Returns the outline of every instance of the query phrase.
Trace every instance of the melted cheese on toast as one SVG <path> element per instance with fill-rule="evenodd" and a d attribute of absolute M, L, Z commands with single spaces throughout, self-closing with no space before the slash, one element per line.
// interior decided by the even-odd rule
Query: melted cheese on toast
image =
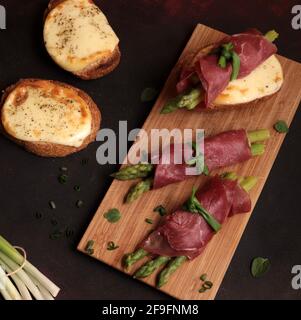
<path fill-rule="evenodd" d="M 110 56 L 119 44 L 118 38 L 109 24 L 107 19 L 100 9 L 90 0 L 67 0 L 56 6 L 47 16 L 44 27 L 44 39 L 46 48 L 50 55 L 56 63 L 66 70 L 74 73 L 89 69 L 96 65 L 103 60 Z"/>
<path fill-rule="evenodd" d="M 92 126 L 92 117 L 90 109 L 86 102 L 78 94 L 75 90 L 61 86 L 45 80 L 39 80 L 32 82 L 25 82 L 17 86 L 8 96 L 4 103 L 1 116 L 3 126 L 7 133 L 13 137 L 22 141 L 52 143 L 67 146 L 76 147 L 80 147 L 85 139 L 91 134 Z"/>

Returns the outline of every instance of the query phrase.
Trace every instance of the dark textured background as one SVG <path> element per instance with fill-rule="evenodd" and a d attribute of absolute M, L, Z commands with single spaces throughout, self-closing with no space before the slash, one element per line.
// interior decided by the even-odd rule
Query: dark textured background
<path fill-rule="evenodd" d="M 119 120 L 128 120 L 130 129 L 141 126 L 149 113 L 151 106 L 140 102 L 141 91 L 148 86 L 160 89 L 195 27 L 199 22 L 228 33 L 235 33 L 254 26 L 264 31 L 275 27 L 282 35 L 278 42 L 280 54 L 301 61 L 301 31 L 294 31 L 291 27 L 291 8 L 297 1 L 280 1 L 254 0 L 250 1 L 152 0 L 130 0 L 98 1 L 121 40 L 122 62 L 118 69 L 106 78 L 90 82 L 80 81 L 57 67 L 47 55 L 43 47 L 41 34 L 43 12 L 47 4 L 46 0 L 0 0 L 0 4 L 6 6 L 8 17 L 7 31 L 0 31 L 0 88 L 2 89 L 23 77 L 38 77 L 64 81 L 87 91 L 101 107 L 103 115 L 103 126 L 117 130 Z M 4 138 L 0 136 L 0 179 L 1 183 L 0 204 L 0 232 L 12 242 L 24 246 L 28 251 L 31 260 L 63 289 L 59 299 L 168 299 L 168 297 L 104 265 L 77 252 L 76 246 L 110 184 L 109 174 L 118 168 L 111 166 L 99 166 L 95 161 L 96 143 L 81 153 L 64 159 L 41 159 L 22 150 Z M 301 134 L 301 115 L 299 111 L 279 156 L 219 292 L 217 299 L 300 299 L 301 291 L 291 290 L 291 267 L 301 263 L 301 223 L 300 200 L 301 156 L 300 148 Z M 56 218 L 60 223 L 59 227 L 70 226 L 76 231 L 72 239 L 49 240 L 49 235 L 54 229 L 50 221 L 53 214 L 48 207 L 48 200 L 53 200 L 57 203 Z M 253 280 L 249 272 L 250 260 L 257 255 L 271 258 L 272 266 L 270 273 L 260 280 Z M 71 180 L 65 187 L 57 183 L 60 166 L 68 166 Z M 78 210 L 74 203 L 80 198 L 84 200 L 85 206 Z M 72 189 L 75 184 L 82 185 L 82 193 L 76 194 Z M 43 219 L 39 222 L 35 217 L 36 210 L 43 212 Z M 90 159 L 88 165 L 82 166 L 81 161 L 84 157 Z"/>

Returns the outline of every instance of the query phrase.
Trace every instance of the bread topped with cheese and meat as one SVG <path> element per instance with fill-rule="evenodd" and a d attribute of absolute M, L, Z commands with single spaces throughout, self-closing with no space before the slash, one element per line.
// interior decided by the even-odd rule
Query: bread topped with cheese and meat
<path fill-rule="evenodd" d="M 100 78 L 112 72 L 118 65 L 120 61 L 121 55 L 119 48 L 119 40 L 109 23 L 106 17 L 100 9 L 92 0 L 51 0 L 45 13 L 44 30 L 44 40 L 45 46 L 49 54 L 56 63 L 62 68 L 85 80 Z"/>
<path fill-rule="evenodd" d="M 100 127 L 101 115 L 97 106 L 89 96 L 83 91 L 66 84 L 54 81 L 35 79 L 24 79 L 6 89 L 2 98 L 0 106 L 1 114 L 1 130 L 7 137 L 23 147 L 28 151 L 40 156 L 47 157 L 63 157 L 79 151 L 85 148 L 91 143 L 95 141 L 96 135 Z"/>

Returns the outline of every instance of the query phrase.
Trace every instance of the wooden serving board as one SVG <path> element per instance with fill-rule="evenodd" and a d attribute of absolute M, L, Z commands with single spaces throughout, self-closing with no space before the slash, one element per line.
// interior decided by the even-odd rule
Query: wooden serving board
<path fill-rule="evenodd" d="M 227 130 L 244 128 L 250 130 L 265 128 L 271 129 L 272 137 L 268 143 L 265 155 L 224 171 L 235 170 L 239 175 L 246 176 L 252 175 L 260 177 L 258 185 L 252 190 L 251 195 L 253 206 L 255 206 L 269 174 L 284 139 L 284 135 L 279 134 L 272 129 L 274 124 L 281 119 L 291 124 L 301 98 L 301 64 L 279 56 L 285 75 L 285 82 L 281 91 L 272 97 L 241 108 L 211 113 L 201 113 L 182 110 L 168 115 L 160 115 L 160 111 L 165 102 L 173 96 L 176 82 L 181 63 L 186 57 L 197 50 L 221 39 L 225 34 L 202 25 L 198 25 L 195 30 L 178 63 L 171 73 L 161 94 L 143 127 L 148 132 L 154 128 L 180 128 L 205 129 L 207 135 L 216 134 Z M 78 247 L 84 253 L 86 245 L 89 240 L 95 240 L 95 258 L 119 270 L 124 272 L 121 262 L 124 254 L 133 252 L 154 226 L 147 224 L 144 219 L 151 218 L 158 224 L 160 216 L 152 210 L 159 205 L 163 205 L 171 212 L 185 201 L 190 194 L 193 185 L 200 185 L 205 182 L 206 177 L 197 177 L 185 182 L 172 185 L 160 190 L 150 192 L 131 205 L 122 204 L 124 197 L 133 183 L 114 181 L 101 204 Z M 171 279 L 162 291 L 178 299 L 191 299 L 195 300 L 214 299 L 252 213 L 234 216 L 224 225 L 222 231 L 217 234 L 199 258 L 185 264 Z M 111 224 L 106 221 L 103 216 L 111 208 L 118 208 L 122 214 L 122 219 L 116 224 Z M 213 289 L 201 295 L 198 291 L 201 285 L 199 278 L 204 273 L 208 274 L 208 278 L 214 283 Z M 111 240 L 121 247 L 114 251 L 107 251 L 107 244 Z M 148 285 L 155 286 L 155 275 L 145 280 Z M 130 272 L 131 275 L 147 258 Z"/>

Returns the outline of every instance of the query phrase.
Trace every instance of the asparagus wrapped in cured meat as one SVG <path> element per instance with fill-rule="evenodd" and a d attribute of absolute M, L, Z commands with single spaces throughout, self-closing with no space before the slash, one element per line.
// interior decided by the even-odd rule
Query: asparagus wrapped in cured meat
<path fill-rule="evenodd" d="M 195 155 L 195 147 L 184 143 L 179 149 L 177 145 L 171 145 L 163 151 L 157 164 L 140 164 L 123 168 L 118 172 L 112 175 L 116 179 L 123 181 L 128 180 L 134 180 L 139 178 L 144 179 L 132 187 L 126 199 L 126 203 L 131 203 L 150 190 L 155 190 L 164 187 L 168 185 L 186 180 L 193 176 L 188 174 L 187 170 L 191 165 L 183 159 L 180 165 L 174 161 L 177 157 L 176 153 L 180 152 L 183 158 L 186 151 L 190 148 L 190 152 Z M 248 161 L 254 157 L 262 155 L 265 150 L 265 146 L 263 142 L 269 139 L 270 135 L 269 130 L 260 130 L 248 132 L 245 129 L 228 131 L 211 137 L 204 138 L 204 155 L 205 171 L 211 172 L 217 169 L 224 168 Z"/>
<path fill-rule="evenodd" d="M 157 286 L 161 287 L 166 284 L 172 275 L 187 261 L 192 260 L 200 256 L 208 243 L 213 237 L 221 229 L 223 224 L 233 215 L 246 213 L 251 210 L 251 200 L 248 192 L 256 185 L 257 181 L 256 177 L 240 178 L 234 173 L 229 173 L 224 175 L 211 178 L 210 181 L 198 190 L 194 190 L 191 196 L 181 209 L 179 209 L 163 218 L 160 224 L 140 245 L 137 251 L 131 254 L 126 255 L 124 259 L 124 266 L 128 269 L 144 258 L 148 256 L 153 258 L 134 273 L 134 278 L 146 278 L 162 267 L 164 269 L 158 274 Z"/>

